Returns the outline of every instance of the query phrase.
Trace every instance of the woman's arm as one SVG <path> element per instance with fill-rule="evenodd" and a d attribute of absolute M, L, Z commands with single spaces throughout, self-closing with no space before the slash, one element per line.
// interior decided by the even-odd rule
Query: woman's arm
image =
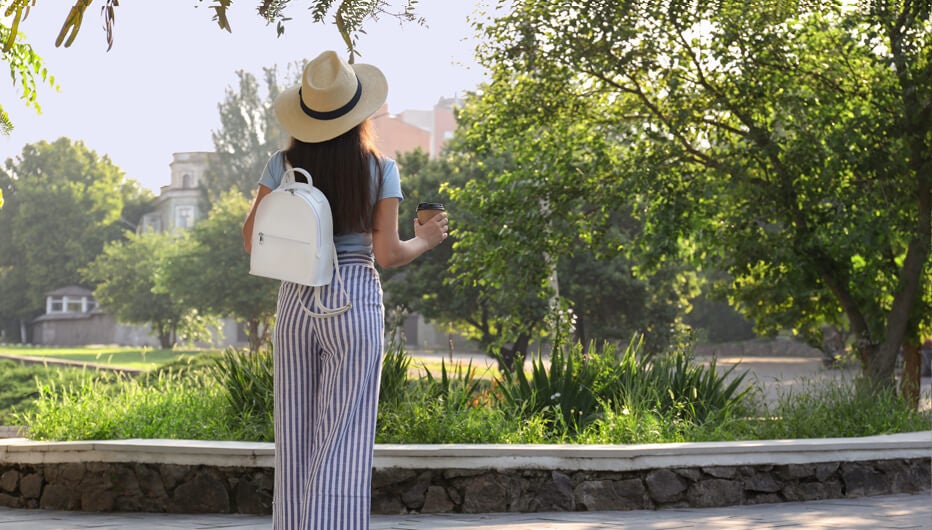
<path fill-rule="evenodd" d="M 387 198 L 378 201 L 375 206 L 373 224 L 373 249 L 377 263 L 381 266 L 387 268 L 395 267 L 407 264 L 425 252 L 435 247 L 447 238 L 448 230 L 448 220 L 445 212 L 437 215 L 421 226 L 416 219 L 413 221 L 415 234 L 414 238 L 401 242 L 398 231 L 398 212 L 399 198 Z"/>
<path fill-rule="evenodd" d="M 247 217 L 243 225 L 242 234 L 245 250 L 247 254 L 251 254 L 251 244 L 254 221 L 256 210 L 261 200 L 272 191 L 269 187 L 259 184 L 257 193 Z"/>

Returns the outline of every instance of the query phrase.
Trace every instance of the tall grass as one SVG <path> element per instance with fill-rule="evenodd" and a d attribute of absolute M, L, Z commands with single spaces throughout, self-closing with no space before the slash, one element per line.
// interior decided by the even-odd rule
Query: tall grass
<path fill-rule="evenodd" d="M 916 411 L 891 389 L 877 389 L 865 381 L 858 379 L 848 383 L 842 381 L 820 382 L 806 382 L 799 391 L 788 392 L 780 396 L 776 404 L 766 410 L 771 420 L 761 422 L 755 433 L 761 439 L 857 437 L 902 432 L 918 432 L 932 429 L 932 415 Z"/>
<path fill-rule="evenodd" d="M 226 412 L 231 431 L 240 438 L 259 441 L 274 441 L 273 417 L 274 395 L 273 390 L 274 376 L 272 351 L 270 346 L 266 349 L 252 353 L 232 348 L 225 350 L 221 357 L 217 358 L 210 373 L 217 385 L 222 389 L 221 393 L 227 405 Z"/>
<path fill-rule="evenodd" d="M 586 432 L 591 436 L 587 428 L 593 421 L 605 426 L 606 422 L 629 424 L 633 421 L 652 423 L 658 417 L 669 423 L 703 423 L 715 414 L 725 414 L 744 408 L 749 389 L 741 387 L 746 374 L 733 374 L 735 366 L 723 372 L 718 370 L 714 362 L 709 367 L 695 362 L 690 355 L 682 351 L 663 356 L 648 356 L 643 354 L 641 337 L 636 337 L 620 352 L 611 344 L 583 349 L 581 344 L 556 350 L 547 364 L 539 355 L 531 361 L 530 375 L 520 371 L 505 374 L 495 381 L 500 404 L 514 415 L 527 420 L 538 417 L 567 437 Z"/>
<path fill-rule="evenodd" d="M 97 373 L 86 373 L 80 381 L 50 380 L 39 385 L 39 395 L 34 410 L 18 416 L 21 424 L 28 426 L 30 438 L 42 440 L 102 440 L 132 438 L 230 439 L 230 432 L 221 420 L 224 416 L 216 385 L 207 384 L 201 377 L 182 377 L 170 374 L 162 374 L 152 377 L 131 378 L 123 376 L 107 376 Z"/>
<path fill-rule="evenodd" d="M 423 377 L 409 376 L 410 359 L 398 344 L 385 355 L 377 436 L 378 443 L 585 443 L 618 444 L 726 440 L 843 437 L 929 430 L 931 416 L 914 411 L 893 394 L 879 394 L 862 385 L 841 382 L 815 383 L 799 392 L 783 395 L 774 405 L 753 400 L 743 374 L 695 362 L 686 351 L 663 357 L 641 356 L 640 342 L 634 341 L 624 349 L 567 347 L 546 361 L 538 356 L 527 371 L 501 375 L 491 380 L 471 365 L 448 368 L 443 361 L 437 374 L 425 369 Z M 253 355 L 229 349 L 206 366 L 201 362 L 134 378 L 85 371 L 40 382 L 34 407 L 15 416 L 35 439 L 61 440 L 139 438 L 173 438 L 272 441 L 272 357 L 269 351 Z"/>

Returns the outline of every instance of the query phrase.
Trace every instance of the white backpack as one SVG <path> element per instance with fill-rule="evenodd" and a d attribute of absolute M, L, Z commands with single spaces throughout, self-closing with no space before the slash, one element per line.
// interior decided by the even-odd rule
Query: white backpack
<path fill-rule="evenodd" d="M 302 304 L 303 309 L 312 316 L 325 317 L 337 315 L 349 310 L 351 306 L 340 275 L 333 237 L 332 212 L 327 198 L 318 188 L 314 187 L 311 175 L 303 168 L 289 168 L 284 172 L 280 185 L 261 200 L 255 213 L 252 236 L 252 248 L 250 256 L 250 274 L 286 281 L 313 287 L 329 285 L 335 273 L 347 304 L 337 308 L 326 308 L 320 300 L 320 289 L 315 289 L 315 304 L 321 308 L 320 312 L 312 311 Z M 307 179 L 307 183 L 295 182 L 294 173 L 301 173 Z"/>

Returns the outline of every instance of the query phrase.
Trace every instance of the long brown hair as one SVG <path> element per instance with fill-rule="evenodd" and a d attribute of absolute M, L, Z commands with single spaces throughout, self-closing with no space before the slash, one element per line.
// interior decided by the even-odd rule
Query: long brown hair
<path fill-rule="evenodd" d="M 333 214 L 334 234 L 359 232 L 372 232 L 372 208 L 376 197 L 371 196 L 371 175 L 370 170 L 373 156 L 377 159 L 381 156 L 374 143 L 374 135 L 370 121 L 367 119 L 349 131 L 333 139 L 319 143 L 307 143 L 293 138 L 284 154 L 291 165 L 305 169 L 311 174 L 314 186 L 320 189 L 329 200 Z M 382 188 L 382 164 L 376 163 L 378 190 Z"/>

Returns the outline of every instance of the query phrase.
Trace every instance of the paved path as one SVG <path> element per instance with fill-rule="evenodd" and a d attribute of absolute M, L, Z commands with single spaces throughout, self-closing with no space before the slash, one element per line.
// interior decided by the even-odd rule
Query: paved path
<path fill-rule="evenodd" d="M 424 515 L 372 516 L 372 530 L 650 530 L 814 529 L 857 530 L 902 529 L 932 530 L 932 495 L 925 493 L 864 498 L 702 509 L 675 509 L 655 511 L 547 513 L 541 514 Z M 0 508 L 0 530 L 179 530 L 184 529 L 271 530 L 271 517 L 226 515 L 113 514 L 100 514 Z"/>

